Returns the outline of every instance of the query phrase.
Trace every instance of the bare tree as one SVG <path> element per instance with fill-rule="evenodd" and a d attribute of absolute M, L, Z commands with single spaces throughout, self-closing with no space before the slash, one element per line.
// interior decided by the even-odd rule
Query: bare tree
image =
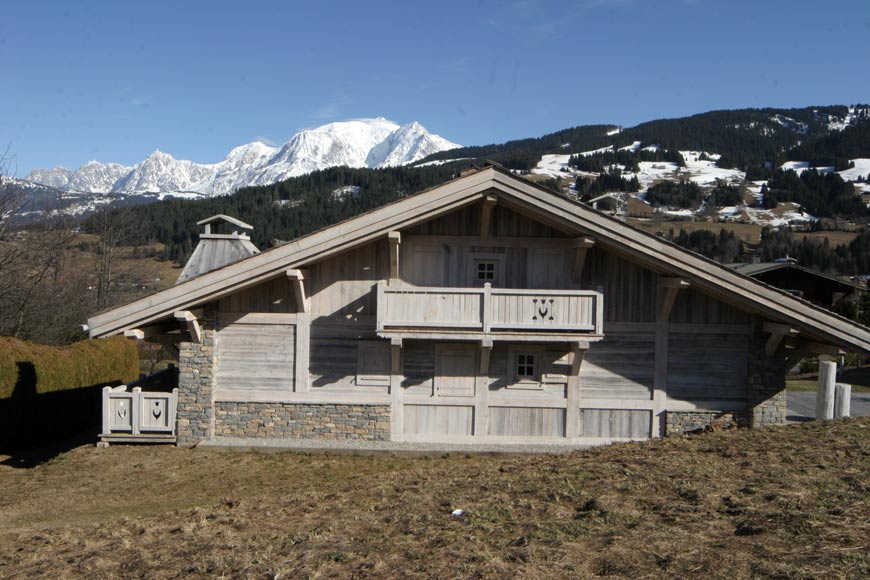
<path fill-rule="evenodd" d="M 98 212 L 90 219 L 91 231 L 99 237 L 95 249 L 97 284 L 96 310 L 100 311 L 111 305 L 113 295 L 119 283 L 123 282 L 124 276 L 116 269 L 116 263 L 121 247 L 130 240 L 135 225 L 132 213 L 128 206 L 113 210 L 105 209 Z"/>
<path fill-rule="evenodd" d="M 26 195 L 6 176 L 9 158 L 8 149 L 0 160 L 0 334 L 47 343 L 64 343 L 76 337 L 76 323 L 72 320 L 84 318 L 87 284 L 82 275 L 69 261 L 70 245 L 75 235 L 70 223 L 56 215 L 51 217 L 42 224 L 25 229 L 16 224 L 26 206 Z"/>

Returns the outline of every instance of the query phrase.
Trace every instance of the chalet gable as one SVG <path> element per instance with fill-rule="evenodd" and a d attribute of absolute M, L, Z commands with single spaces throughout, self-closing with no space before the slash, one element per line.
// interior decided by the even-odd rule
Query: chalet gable
<path fill-rule="evenodd" d="M 500 205 L 582 241 L 581 246 L 602 248 L 671 279 L 679 280 L 715 298 L 801 332 L 812 339 L 852 351 L 870 352 L 870 330 L 745 276 L 703 257 L 545 189 L 502 169 L 491 167 L 456 179 L 447 183 L 202 275 L 156 294 L 94 316 L 89 321 L 91 337 L 108 336 L 154 323 L 265 281 L 284 277 L 309 265 L 379 239 L 385 239 L 399 233 L 467 206 L 481 204 L 481 237 L 488 235 L 493 208 Z M 584 251 L 577 251 L 577 260 L 582 262 Z"/>

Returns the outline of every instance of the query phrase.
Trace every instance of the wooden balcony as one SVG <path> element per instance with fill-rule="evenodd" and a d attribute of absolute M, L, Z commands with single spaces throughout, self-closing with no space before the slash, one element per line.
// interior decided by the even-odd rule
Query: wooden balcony
<path fill-rule="evenodd" d="M 377 331 L 380 336 L 388 338 L 422 338 L 468 340 L 564 341 L 599 340 L 603 335 L 603 296 L 600 292 L 585 290 L 535 290 L 491 288 L 488 284 L 481 288 L 462 288 L 391 286 L 380 283 L 378 289 L 377 302 Z"/>

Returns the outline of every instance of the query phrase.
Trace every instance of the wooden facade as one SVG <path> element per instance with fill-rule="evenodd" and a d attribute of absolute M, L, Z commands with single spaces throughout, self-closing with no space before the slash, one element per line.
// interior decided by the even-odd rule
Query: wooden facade
<path fill-rule="evenodd" d="M 493 167 L 207 274 L 143 300 L 94 317 L 89 322 L 93 337 L 125 332 L 140 337 L 182 343 L 178 436 L 192 442 L 218 434 L 248 437 L 355 437 L 427 442 L 580 443 L 658 437 L 685 424 L 681 416 L 760 424 L 784 420 L 783 372 L 788 361 L 799 354 L 870 350 L 869 331 Z"/>

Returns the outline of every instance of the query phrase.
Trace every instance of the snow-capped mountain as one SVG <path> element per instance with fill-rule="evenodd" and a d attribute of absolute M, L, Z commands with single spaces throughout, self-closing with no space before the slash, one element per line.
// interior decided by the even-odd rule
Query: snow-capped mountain
<path fill-rule="evenodd" d="M 194 192 L 207 195 L 228 194 L 243 186 L 268 184 L 334 166 L 367 167 L 373 168 L 410 164 L 432 153 L 460 146 L 430 132 L 416 122 L 402 126 L 383 118 L 375 118 L 332 123 L 310 130 L 302 131 L 278 148 L 255 142 L 235 148 L 221 161 L 213 164 L 201 164 L 186 160 L 178 160 L 166 153 L 156 150 L 146 159 L 132 167 L 91 161 L 74 171 L 61 167 L 50 170 L 34 170 L 27 176 L 27 180 L 70 191 L 97 193 L 132 194 L 162 192 Z"/>
<path fill-rule="evenodd" d="M 95 161 L 89 161 L 71 174 L 67 183 L 62 186 L 55 186 L 72 191 L 99 193 L 108 193 L 112 191 L 114 184 L 130 173 L 132 168 L 114 163 L 105 164 Z"/>

